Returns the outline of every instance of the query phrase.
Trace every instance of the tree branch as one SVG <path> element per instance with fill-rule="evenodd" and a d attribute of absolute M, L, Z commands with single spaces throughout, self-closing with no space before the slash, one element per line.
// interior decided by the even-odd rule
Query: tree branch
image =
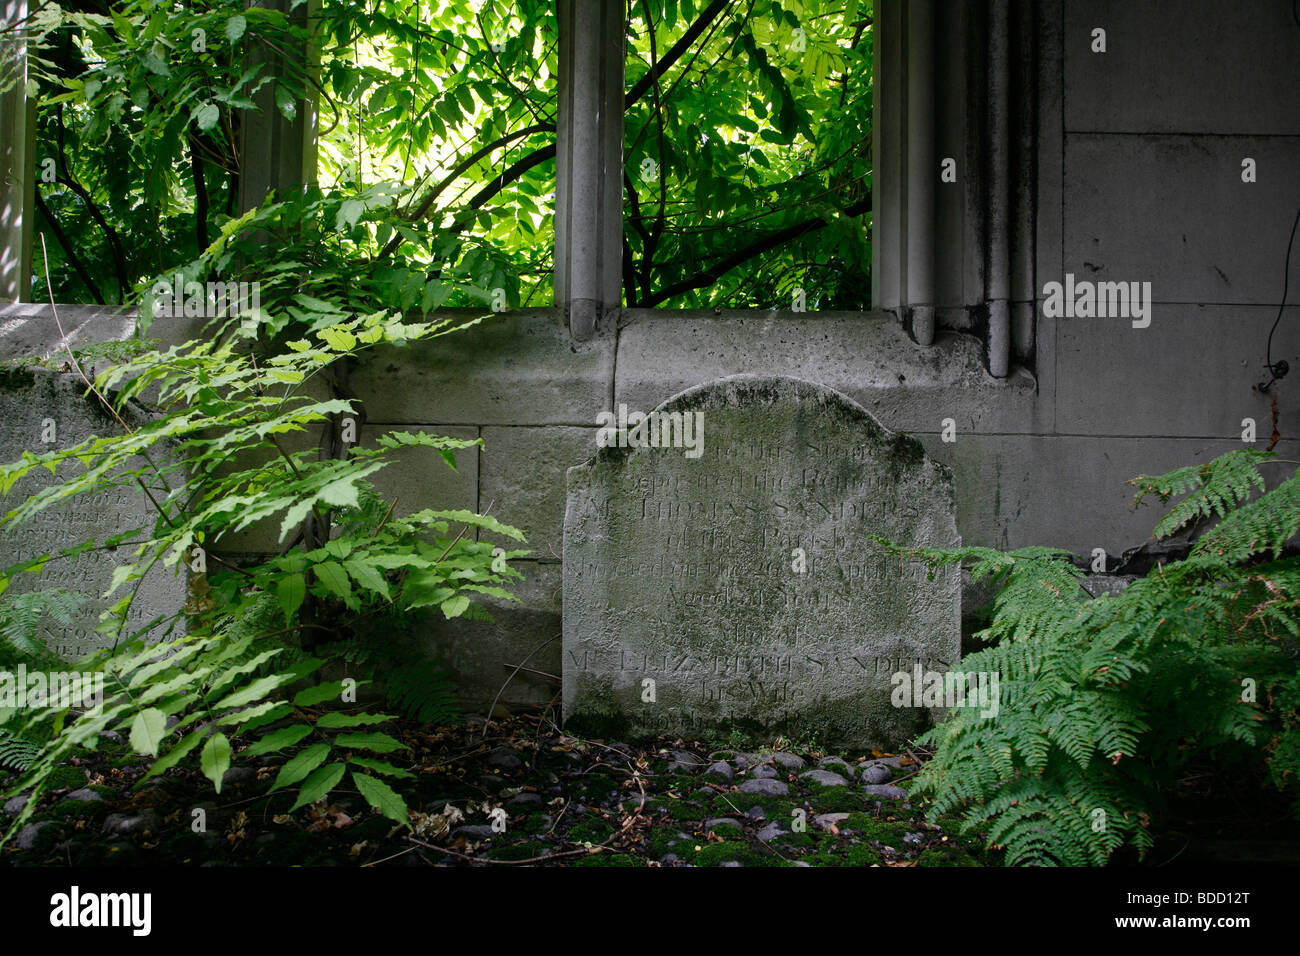
<path fill-rule="evenodd" d="M 651 308 L 668 299 L 711 284 L 728 271 L 759 255 L 802 236 L 825 227 L 829 223 L 819 215 L 781 229 L 740 249 L 711 266 L 648 297 L 642 302 L 642 307 Z M 868 197 L 842 210 L 843 214 L 852 218 L 871 210 L 872 200 Z"/>
<path fill-rule="evenodd" d="M 537 124 L 504 135 L 491 143 L 485 145 L 457 165 L 424 199 L 419 206 L 407 218 L 411 221 L 416 221 L 423 217 L 441 194 L 474 165 L 494 150 L 516 139 L 539 132 L 555 132 L 555 127 L 550 124 Z M 400 235 L 394 235 L 380 253 L 380 257 L 391 255 L 402 241 Z M 555 146 L 545 147 L 539 153 L 549 148 L 553 153 Z"/>
<path fill-rule="evenodd" d="M 49 225 L 64 251 L 68 261 L 98 304 L 107 304 L 104 296 L 92 279 L 61 227 L 46 204 L 38 184 L 34 191 L 35 201 L 39 211 Z"/>
<path fill-rule="evenodd" d="M 195 233 L 197 245 L 197 254 L 201 256 L 208 247 L 207 221 L 208 217 L 209 199 L 205 178 L 202 159 L 199 154 L 194 136 L 190 136 L 188 142 L 191 161 L 191 170 L 196 193 L 195 214 Z"/>
<path fill-rule="evenodd" d="M 697 18 L 677 42 L 665 53 L 664 57 L 653 65 L 650 71 L 637 81 L 625 96 L 625 109 L 635 104 L 647 92 L 663 73 L 667 72 L 685 53 L 704 30 L 731 4 L 731 0 L 714 0 Z"/>

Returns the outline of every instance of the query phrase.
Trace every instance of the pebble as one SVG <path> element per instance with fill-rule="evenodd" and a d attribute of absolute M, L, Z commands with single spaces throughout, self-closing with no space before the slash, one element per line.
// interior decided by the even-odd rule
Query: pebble
<path fill-rule="evenodd" d="M 821 830 L 828 831 L 832 825 L 837 826 L 851 815 L 846 812 L 837 812 L 833 813 L 825 813 L 814 816 L 814 824 Z"/>
<path fill-rule="evenodd" d="M 751 753 L 737 753 L 731 758 L 739 769 L 745 769 L 749 767 L 762 762 L 760 758 L 756 755 Z"/>
<path fill-rule="evenodd" d="M 744 828 L 738 820 L 728 817 L 712 818 L 706 822 L 705 825 L 706 830 L 715 830 L 720 827 L 731 827 L 739 830 Z"/>
<path fill-rule="evenodd" d="M 728 782 L 734 779 L 734 771 L 729 763 L 725 761 L 717 761 L 709 766 L 704 773 L 704 778 Z"/>
<path fill-rule="evenodd" d="M 26 824 L 15 838 L 15 846 L 21 851 L 31 851 L 37 846 L 41 838 L 41 833 L 44 829 L 53 825 L 52 820 Z"/>
<path fill-rule="evenodd" d="M 925 834 L 921 832 L 909 832 L 904 835 L 903 840 L 905 843 L 918 844 L 923 842 L 925 838 Z"/>
<path fill-rule="evenodd" d="M 780 780 L 759 778 L 746 780 L 739 787 L 740 792 L 777 796 L 786 796 L 789 792 L 789 786 Z"/>
<path fill-rule="evenodd" d="M 705 766 L 705 761 L 697 755 L 682 750 L 675 750 L 671 752 L 672 758 L 668 766 L 669 772 L 680 770 L 694 772 Z"/>
<path fill-rule="evenodd" d="M 874 762 L 864 767 L 861 777 L 863 783 L 869 785 L 874 785 L 886 783 L 891 779 L 892 773 L 888 766 L 881 763 Z"/>
<path fill-rule="evenodd" d="M 115 813 L 108 815 L 104 822 L 102 830 L 107 835 L 126 836 L 134 833 L 146 831 L 156 832 L 159 825 L 158 812 L 150 807 L 137 813 Z"/>
<path fill-rule="evenodd" d="M 256 778 L 256 771 L 253 767 L 242 766 L 240 767 L 232 767 L 227 770 L 223 776 L 222 781 L 222 790 L 233 787 L 237 787 Z"/>
<path fill-rule="evenodd" d="M 824 757 L 819 762 L 819 767 L 824 769 L 835 766 L 842 768 L 845 773 L 852 774 L 853 769 L 844 759 L 837 757 Z"/>
<path fill-rule="evenodd" d="M 450 835 L 453 840 L 463 837 L 469 840 L 480 840 L 489 839 L 496 835 L 493 831 L 491 825 L 463 825 L 457 827 L 452 830 Z"/>
<path fill-rule="evenodd" d="M 797 755 L 778 751 L 771 754 L 771 760 L 785 769 L 793 771 L 798 771 L 803 769 L 806 765 L 806 761 L 801 757 Z"/>
<path fill-rule="evenodd" d="M 905 766 L 902 762 L 906 758 L 902 755 L 895 755 L 889 757 L 877 758 L 874 762 L 886 765 L 895 769 L 901 769 Z"/>
<path fill-rule="evenodd" d="M 533 792 L 522 792 L 513 796 L 506 802 L 506 806 L 511 809 L 517 809 L 542 803 L 542 796 Z"/>
<path fill-rule="evenodd" d="M 846 786 L 849 782 L 846 778 L 837 773 L 823 769 L 815 769 L 801 774 L 799 778 L 811 781 L 825 787 L 838 786 Z"/>
<path fill-rule="evenodd" d="M 3 809 L 4 813 L 9 816 L 16 816 L 22 811 L 31 795 L 29 794 L 21 794 L 11 798 L 5 802 Z"/>
<path fill-rule="evenodd" d="M 735 861 L 725 861 L 720 863 L 720 867 L 742 867 L 742 863 Z"/>
<path fill-rule="evenodd" d="M 522 763 L 521 759 L 512 751 L 508 748 L 503 747 L 492 751 L 487 757 L 486 761 L 488 765 L 508 769 L 514 769 L 520 767 Z"/>
<path fill-rule="evenodd" d="M 760 806 L 754 806 L 745 813 L 745 816 L 753 820 L 761 821 L 766 819 L 766 811 Z"/>
<path fill-rule="evenodd" d="M 772 822 L 767 825 L 758 831 L 756 835 L 757 839 L 763 842 L 769 842 L 778 836 L 788 832 L 776 822 Z"/>
<path fill-rule="evenodd" d="M 752 778 L 759 779 L 775 779 L 779 777 L 778 771 L 773 767 L 766 765 L 756 765 L 750 772 Z"/>
<path fill-rule="evenodd" d="M 867 785 L 862 788 L 863 792 L 871 796 L 886 800 L 902 800 L 907 798 L 907 792 L 900 787 L 886 784 L 887 785 Z"/>
<path fill-rule="evenodd" d="M 83 801 L 98 802 L 103 801 L 103 796 L 97 791 L 87 788 L 82 788 L 70 793 L 65 797 L 63 802 Z"/>

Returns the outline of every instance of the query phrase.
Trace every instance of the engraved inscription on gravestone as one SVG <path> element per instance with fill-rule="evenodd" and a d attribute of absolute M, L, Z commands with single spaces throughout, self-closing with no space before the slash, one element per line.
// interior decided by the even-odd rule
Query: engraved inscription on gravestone
<path fill-rule="evenodd" d="M 703 455 L 694 459 L 671 447 L 605 447 L 589 462 L 570 469 L 564 530 L 563 691 L 565 719 L 579 729 L 625 735 L 726 730 L 808 735 L 833 746 L 898 746 L 930 720 L 927 710 L 891 707 L 891 675 L 902 670 L 945 671 L 960 658 L 960 576 L 954 567 L 936 570 L 884 554 L 871 535 L 911 546 L 945 547 L 958 545 L 951 472 L 925 455 L 919 441 L 885 430 L 863 407 L 833 389 L 789 378 L 735 376 L 682 392 L 654 410 L 661 414 L 702 413 Z"/>
<path fill-rule="evenodd" d="M 93 396 L 83 397 L 85 386 L 79 376 L 43 370 L 0 370 L 0 461 L 13 462 L 26 450 L 36 454 L 73 447 L 93 435 L 120 434 L 120 427 Z M 0 568 L 94 539 L 97 543 L 133 527 L 152 527 L 156 512 L 143 492 L 135 484 L 74 496 L 26 521 L 0 530 Z M 108 601 L 100 597 L 110 584 L 115 568 L 131 559 L 135 545 L 124 545 L 112 551 L 94 550 L 75 557 L 52 559 L 41 572 L 15 575 L 9 589 L 17 593 L 60 586 L 90 599 L 70 630 L 46 619 L 47 630 L 41 635 L 53 652 L 70 661 L 112 642 L 94 631 L 100 611 L 126 595 L 135 582 L 127 584 Z M 186 600 L 186 578 L 158 564 L 143 578 L 129 614 L 128 625 L 136 629 L 160 614 L 173 614 Z M 3 501 L 6 512 L 43 487 L 62 478 L 64 468 L 81 467 L 74 463 L 59 468 L 59 478 L 39 468 L 18 481 Z M 150 636 L 162 636 L 162 628 Z"/>

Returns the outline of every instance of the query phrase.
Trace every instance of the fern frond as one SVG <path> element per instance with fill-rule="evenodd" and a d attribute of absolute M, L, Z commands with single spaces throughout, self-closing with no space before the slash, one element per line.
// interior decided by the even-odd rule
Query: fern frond
<path fill-rule="evenodd" d="M 1155 495 L 1163 504 L 1180 495 L 1185 495 L 1158 523 L 1152 535 L 1157 539 L 1167 537 L 1199 518 L 1215 515 L 1222 517 L 1257 491 L 1265 490 L 1265 481 L 1258 468 L 1260 462 L 1278 457 L 1275 453 L 1249 449 L 1237 449 L 1204 464 L 1180 468 L 1161 476 L 1140 475 L 1127 482 L 1139 488 L 1134 500 L 1134 506 L 1141 504 L 1148 495 Z"/>

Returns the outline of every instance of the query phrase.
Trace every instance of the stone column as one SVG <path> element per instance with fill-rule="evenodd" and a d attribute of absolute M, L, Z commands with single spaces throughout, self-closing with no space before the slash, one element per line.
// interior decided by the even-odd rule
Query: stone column
<path fill-rule="evenodd" d="M 259 111 L 241 111 L 239 141 L 240 165 L 238 202 L 241 213 L 260 205 L 270 190 L 282 192 L 314 181 L 316 177 L 318 114 L 317 96 L 309 93 L 307 101 L 298 103 L 298 111 L 293 120 L 286 119 L 275 103 L 273 85 L 267 84 L 253 98 Z M 309 0 L 292 11 L 293 0 L 249 0 L 247 6 L 284 11 L 292 22 L 315 29 L 320 0 Z M 268 62 L 271 74 L 283 74 L 287 65 L 284 57 L 270 53 L 256 45 L 250 45 L 248 63 Z M 319 55 L 311 41 L 290 52 L 307 71 L 319 70 Z"/>
<path fill-rule="evenodd" d="M 30 300 L 32 240 L 32 217 L 34 213 L 34 105 L 26 96 L 27 69 L 26 42 L 14 31 L 29 13 L 26 0 L 5 2 L 0 37 L 0 164 L 3 168 L 0 172 L 0 301 L 10 303 Z"/>
<path fill-rule="evenodd" d="M 602 0 L 561 0 L 559 7 L 559 45 L 554 278 L 555 304 L 565 310 L 572 336 L 582 341 L 614 326 L 613 318 L 621 304 L 624 62 L 625 55 L 623 5 Z"/>
<path fill-rule="evenodd" d="M 917 343 L 931 345 L 939 321 L 959 329 L 986 327 L 987 366 L 994 377 L 1008 376 L 1013 357 L 1026 365 L 1033 361 L 1036 48 L 1034 28 L 1037 0 L 968 0 L 942 4 L 932 0 L 878 0 L 875 7 L 875 105 L 873 205 L 873 306 L 908 320 Z"/>

